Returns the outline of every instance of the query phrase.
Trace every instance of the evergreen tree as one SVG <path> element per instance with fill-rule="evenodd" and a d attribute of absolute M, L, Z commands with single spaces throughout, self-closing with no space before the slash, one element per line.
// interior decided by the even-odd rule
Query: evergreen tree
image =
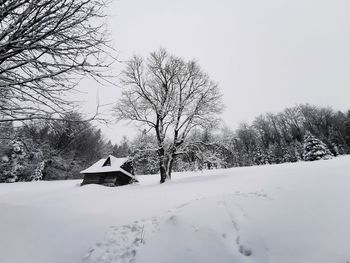
<path fill-rule="evenodd" d="M 325 143 L 315 137 L 310 133 L 305 134 L 304 145 L 304 152 L 303 156 L 305 161 L 311 161 L 323 159 L 328 159 L 332 157 L 332 155 L 330 151 L 327 147 Z"/>

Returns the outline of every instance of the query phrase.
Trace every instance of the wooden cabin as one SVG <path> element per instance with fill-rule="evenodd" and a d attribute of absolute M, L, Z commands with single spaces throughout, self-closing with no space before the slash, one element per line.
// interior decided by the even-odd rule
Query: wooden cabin
<path fill-rule="evenodd" d="M 102 159 L 97 162 L 88 168 L 80 172 L 85 175 L 81 185 L 90 184 L 99 184 L 109 186 L 116 186 L 129 184 L 137 181 L 135 176 L 131 158 L 117 158 L 111 155 L 109 155 L 106 159 Z"/>

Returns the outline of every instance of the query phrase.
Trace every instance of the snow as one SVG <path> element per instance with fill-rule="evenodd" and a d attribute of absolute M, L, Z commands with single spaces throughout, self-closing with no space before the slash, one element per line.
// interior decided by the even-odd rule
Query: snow
<path fill-rule="evenodd" d="M 94 164 L 81 172 L 82 173 L 95 173 L 108 172 L 121 171 L 122 169 L 123 173 L 125 171 L 121 168 L 120 167 L 129 159 L 127 158 L 117 158 L 111 155 L 109 155 L 106 159 L 102 159 L 98 161 Z M 110 161 L 110 165 L 103 166 L 103 165 L 109 157 Z"/>
<path fill-rule="evenodd" d="M 261 263 L 270 262 L 281 263 L 310 262 L 325 263 L 350 261 L 349 239 L 350 233 L 350 209 L 348 205 L 350 198 L 350 155 L 327 160 L 276 165 L 271 165 L 200 172 L 177 173 L 173 174 L 173 181 L 160 185 L 158 176 L 139 176 L 139 184 L 113 188 L 96 185 L 79 186 L 81 180 L 0 184 L 0 261 L 6 263 L 34 262 L 39 263 L 83 263 L 134 262 L 138 263 L 209 262 L 257 262 Z"/>

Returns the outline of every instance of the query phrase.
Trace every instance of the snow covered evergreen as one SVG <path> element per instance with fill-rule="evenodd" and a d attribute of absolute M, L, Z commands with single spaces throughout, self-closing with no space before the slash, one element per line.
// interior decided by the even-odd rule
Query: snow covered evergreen
<path fill-rule="evenodd" d="M 311 161 L 323 159 L 328 159 L 332 157 L 332 155 L 326 144 L 314 136 L 310 133 L 305 134 L 304 145 L 304 152 L 303 156 L 305 161 Z"/>

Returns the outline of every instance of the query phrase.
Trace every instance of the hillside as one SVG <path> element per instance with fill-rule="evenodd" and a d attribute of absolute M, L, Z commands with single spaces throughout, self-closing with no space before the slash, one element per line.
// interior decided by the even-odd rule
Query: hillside
<path fill-rule="evenodd" d="M 158 263 L 187 262 L 230 262 L 323 263 L 336 262 L 345 263 L 350 260 L 350 253 L 348 247 L 350 228 L 350 210 L 348 204 L 350 197 L 350 155 L 325 161 L 305 162 L 298 163 L 185 173 L 175 173 L 172 182 L 160 185 L 158 176 L 139 176 L 139 184 L 115 188 L 111 188 L 95 185 L 79 186 L 80 180 L 4 184 L 0 185 L 0 261 L 6 263 L 18 263 L 33 262 L 37 263 L 116 262 Z"/>

